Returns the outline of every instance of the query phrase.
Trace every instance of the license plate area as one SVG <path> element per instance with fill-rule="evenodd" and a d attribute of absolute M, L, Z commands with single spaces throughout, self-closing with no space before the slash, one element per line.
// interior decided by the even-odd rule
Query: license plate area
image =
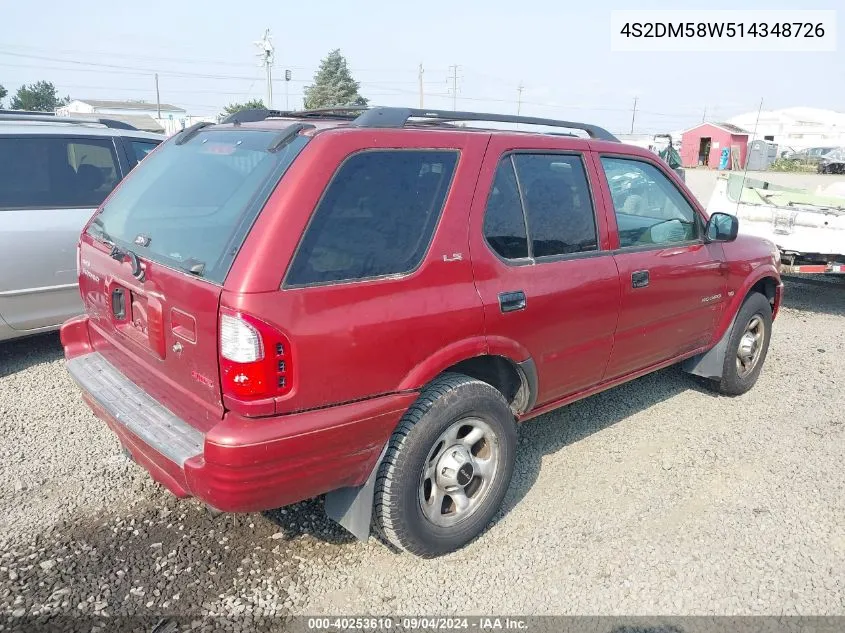
<path fill-rule="evenodd" d="M 116 330 L 129 339 L 149 350 L 162 360 L 165 355 L 162 309 L 160 301 L 136 291 L 122 287 L 118 287 L 112 290 L 112 314 Z M 123 318 L 118 317 L 122 314 Z"/>

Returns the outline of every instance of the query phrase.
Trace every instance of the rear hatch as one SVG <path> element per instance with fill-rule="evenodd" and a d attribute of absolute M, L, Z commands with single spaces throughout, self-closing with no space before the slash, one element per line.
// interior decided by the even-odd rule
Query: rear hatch
<path fill-rule="evenodd" d="M 133 382 L 185 421 L 205 432 L 224 415 L 219 366 L 218 309 L 224 280 L 249 230 L 282 175 L 308 140 L 291 129 L 264 130 L 242 127 L 215 127 L 181 134 L 149 155 L 113 193 L 83 233 L 80 248 L 80 289 L 90 321 L 91 338 L 95 349 Z"/>

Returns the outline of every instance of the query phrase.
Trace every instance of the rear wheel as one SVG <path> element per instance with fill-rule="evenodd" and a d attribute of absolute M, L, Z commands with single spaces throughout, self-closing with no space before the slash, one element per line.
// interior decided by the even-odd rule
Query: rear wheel
<path fill-rule="evenodd" d="M 767 298 L 761 294 L 755 292 L 748 297 L 740 309 L 734 324 L 724 361 L 722 377 L 717 386 L 718 391 L 726 395 L 740 395 L 751 389 L 757 381 L 766 357 L 771 334 L 772 318 L 771 306 Z"/>
<path fill-rule="evenodd" d="M 458 549 L 479 535 L 486 527 L 500 506 L 513 472 L 516 444 L 516 428 L 514 416 L 501 393 L 487 383 L 459 374 L 445 374 L 429 385 L 405 415 L 393 435 L 376 481 L 374 520 L 378 531 L 394 546 L 423 557 L 433 557 Z"/>

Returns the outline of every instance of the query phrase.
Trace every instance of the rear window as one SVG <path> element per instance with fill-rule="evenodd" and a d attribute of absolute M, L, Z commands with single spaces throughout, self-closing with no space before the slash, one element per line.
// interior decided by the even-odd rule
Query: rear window
<path fill-rule="evenodd" d="M 112 141 L 108 139 L 32 136 L 28 137 L 0 137 L 0 209 L 94 208 L 100 205 L 121 178 Z"/>
<path fill-rule="evenodd" d="M 281 176 L 308 141 L 307 137 L 297 136 L 289 143 L 274 151 L 268 149 L 279 137 L 280 131 L 234 129 L 202 131 L 182 145 L 170 142 L 141 162 L 109 201 L 88 229 L 92 235 L 130 249 L 140 256 L 183 270 L 191 270 L 200 276 L 216 283 L 222 283 L 255 218 Z"/>
<path fill-rule="evenodd" d="M 353 155 L 342 164 L 324 194 L 314 213 L 289 270 L 286 286 L 298 286 L 356 280 L 408 273 L 420 264 L 430 243 L 449 189 L 458 158 L 457 150 L 369 150 Z"/>

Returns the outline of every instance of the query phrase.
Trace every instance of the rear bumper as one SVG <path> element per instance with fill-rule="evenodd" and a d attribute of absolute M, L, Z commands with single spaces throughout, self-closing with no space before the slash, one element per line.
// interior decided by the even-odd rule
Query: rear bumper
<path fill-rule="evenodd" d="M 140 389 L 98 353 L 94 351 L 68 358 L 68 370 L 83 392 L 83 397 L 98 417 L 104 420 L 117 435 L 134 460 L 147 469 L 154 478 L 179 497 L 194 496 L 217 509 L 229 512 L 252 512 L 276 508 L 340 488 L 364 484 L 400 418 L 416 397 L 415 393 L 396 394 L 304 413 L 248 419 L 230 413 L 207 433 L 202 433 L 178 418 Z"/>

